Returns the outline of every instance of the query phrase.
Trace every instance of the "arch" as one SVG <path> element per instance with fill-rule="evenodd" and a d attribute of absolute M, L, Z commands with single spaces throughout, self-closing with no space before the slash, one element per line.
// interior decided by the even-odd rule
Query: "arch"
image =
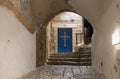
<path fill-rule="evenodd" d="M 64 12 L 70 12 L 80 15 L 78 16 L 82 16 L 85 21 L 86 19 L 86 21 L 90 26 L 91 30 L 92 28 L 92 32 L 91 35 L 92 33 L 91 38 L 94 32 L 94 28 L 95 29 L 93 26 L 93 23 L 92 25 L 90 21 L 89 23 L 89 21 L 86 17 L 81 15 L 77 12 L 74 10 L 66 9 L 62 9 L 58 11 L 51 15 L 43 24 L 43 26 L 47 27 L 48 23 L 54 18 L 56 18 L 54 17 Z"/>
<path fill-rule="evenodd" d="M 46 21 L 41 25 L 46 27 L 48 24 L 55 16 L 61 14 L 59 13 L 68 12 L 72 12 L 78 14 L 79 15 L 81 15 L 74 10 L 68 9 L 62 9 L 58 11 L 57 11 L 49 16 L 47 20 L 46 18 Z"/>
<path fill-rule="evenodd" d="M 79 22 L 77 22 L 77 24 L 80 24 L 81 28 L 82 31 L 79 31 L 79 33 L 78 32 L 76 32 L 77 37 L 75 37 L 77 41 L 77 37 L 79 37 L 79 34 L 81 34 L 83 37 L 82 39 L 84 39 L 82 42 L 77 42 L 73 44 L 76 44 L 77 47 L 77 44 L 79 43 L 80 44 L 80 43 L 87 44 L 91 43 L 91 38 L 93 33 L 93 29 L 91 25 L 86 19 L 84 19 L 85 18 L 78 14 L 79 13 L 73 12 L 73 11 L 69 11 L 67 10 L 68 11 L 64 10 L 57 13 L 58 14 L 53 16 L 53 18 L 51 18 L 49 22 L 50 22 L 50 24 L 48 24 L 48 26 L 51 26 L 51 24 L 54 26 L 53 24 L 55 23 L 51 23 L 53 21 L 55 20 L 55 17 L 56 19 L 61 18 L 59 16 L 61 16 L 61 15 L 64 16 L 64 13 L 65 13 L 65 17 L 67 15 L 67 16 L 71 16 L 73 18 L 68 18 L 68 19 L 61 19 L 61 20 L 69 20 L 69 19 L 71 20 L 74 19 L 74 20 L 78 20 L 74 18 L 77 16 L 78 17 L 80 16 L 81 19 L 79 19 Z M 54 49 L 53 50 L 56 51 L 57 48 L 56 48 L 57 44 L 55 43 L 55 46 L 53 46 Z M 73 48 L 72 49 L 74 51 L 74 48 L 75 46 L 74 45 L 72 46 Z M 55 31 L 57 30 L 56 28 L 62 28 L 62 27 L 57 27 L 55 28 L 56 30 Z M 74 17 L 71 16 L 72 13 Z M 51 36 L 49 35 L 50 33 L 48 33 L 48 36 Z M 74 13 L 76 16 L 74 16 Z M 50 27 L 47 28 L 48 29 L 49 28 L 50 29 Z M 53 33 L 53 36 L 54 36 L 54 33 Z M 68 14 L 66 14 L 67 12 Z M 59 26 L 59 24 L 57 26 Z M 64 26 L 63 24 L 62 26 Z M 54 40 L 53 38 L 52 40 Z M 82 27 L 81 24 L 82 24 Z M 57 31 L 56 34 L 57 34 Z M 87 42 L 87 43 L 84 43 Z M 70 13 L 70 15 L 69 14 Z M 55 38 L 57 38 L 55 37 Z M 85 39 L 85 38 L 87 38 Z M 60 19 L 59 19 L 60 20 Z M 71 22 L 72 22 L 72 21 Z M 56 25 L 55 25 L 56 26 Z M 60 25 L 61 26 L 61 25 Z M 53 27 L 54 28 L 54 27 Z M 86 28 L 86 29 L 85 29 Z M 53 30 L 54 31 L 54 30 Z M 84 37 L 85 36 L 85 37 Z M 54 38 L 54 37 L 53 37 Z M 73 43 L 73 42 L 72 42 Z M 51 46 L 50 47 L 51 47 Z"/>
<path fill-rule="evenodd" d="M 78 14 L 74 12 L 68 11 L 63 11 L 65 12 L 61 12 L 57 15 L 53 17 L 55 18 L 51 18 L 53 19 L 49 21 L 51 22 L 47 25 L 50 26 L 46 28 L 48 30 L 48 36 L 47 34 L 49 40 L 54 42 L 55 40 L 56 42 L 60 43 L 56 40 L 55 39 L 59 38 L 59 35 L 57 34 L 59 34 L 57 30 L 60 30 L 58 31 L 62 30 L 68 34 L 71 39 L 69 42 L 70 45 L 68 46 L 70 46 L 68 50 L 70 51 L 68 52 L 74 52 L 75 51 L 75 47 L 78 43 L 78 42 L 75 41 L 77 40 L 72 41 L 73 37 L 72 39 L 72 36 L 77 39 L 79 39 L 75 37 L 77 36 L 78 37 L 80 35 L 84 36 L 83 35 L 83 21 L 82 23 L 83 19 L 82 21 L 82 16 L 81 16 Z M 48 43 L 48 48 L 52 49 L 52 53 L 53 52 L 58 52 L 58 50 L 57 50 L 59 46 L 58 47 L 56 46 L 61 44 L 53 43 L 52 42 L 52 46 L 50 42 L 48 42 L 49 44 Z M 49 30 L 51 29 L 52 27 L 53 25 L 54 32 L 55 33 L 52 32 L 52 37 L 53 35 L 52 39 L 49 39 L 51 35 L 49 35 L 50 34 L 51 34 Z M 65 20 L 69 20 L 67 22 L 68 22 L 73 23 L 71 24 L 76 24 L 74 28 L 73 26 L 75 25 L 68 25 L 70 24 L 68 23 L 67 24 L 66 22 Z M 60 24 L 62 25 L 59 25 L 59 23 L 57 24 L 55 24 L 57 20 L 62 20 L 60 22 Z M 62 17 L 66 16 L 69 18 L 66 19 L 64 18 L 63 20 L 61 17 L 62 15 Z M 61 26 L 63 26 L 65 25 L 68 24 L 67 27 L 62 28 Z M 64 30 L 68 30 L 69 27 L 69 34 Z M 80 42 L 79 43 L 83 43 L 83 37 Z M 72 34 L 72 30 L 73 31 L 76 33 L 74 34 Z M 76 31 L 77 28 L 79 31 L 79 32 L 75 32 Z M 76 21 L 74 22 L 72 22 L 72 19 Z M 65 22 L 65 23 L 64 25 L 64 23 L 61 23 L 61 22 Z M 57 25 L 59 27 L 54 27 Z M 54 33 L 56 34 L 54 37 Z M 58 35 L 58 37 L 56 37 L 57 35 Z M 50 52 L 51 52 L 51 51 L 47 51 Z M 49 27 L 51 26 L 51 28 Z"/>
<path fill-rule="evenodd" d="M 37 28 L 40 29 L 40 30 L 38 30 L 38 32 L 37 32 L 37 41 L 39 41 L 39 43 L 37 43 L 37 46 L 38 48 L 37 48 L 37 53 L 36 53 L 37 54 L 37 57 L 36 57 L 36 67 L 38 67 L 45 64 L 46 61 L 46 57 L 47 57 L 46 55 L 47 55 L 46 49 L 47 47 L 46 47 L 46 27 L 47 27 L 47 25 L 49 24 L 50 21 L 51 21 L 55 16 L 59 15 L 60 13 L 62 13 L 62 12 L 72 12 L 77 14 L 80 15 L 79 13 L 76 12 L 75 10 L 72 10 L 72 9 L 62 9 L 50 14 L 49 17 L 45 18 L 45 20 L 42 22 L 42 24 L 40 24 L 41 26 Z M 44 46 L 40 46 L 44 44 Z M 41 55 L 40 52 L 42 52 Z M 44 58 L 41 58 L 43 56 Z M 43 34 L 45 34 L 43 35 Z M 40 39 L 40 38 L 42 38 Z M 83 16 L 84 17 L 84 16 Z M 41 31 L 40 31 L 41 30 Z"/>
<path fill-rule="evenodd" d="M 87 21 L 91 24 L 91 26 L 94 26 L 94 24 L 93 23 L 91 23 L 91 21 L 89 20 L 90 19 L 82 15 L 76 11 L 72 9 L 62 9 L 55 12 L 55 13 L 49 15 L 49 17 L 42 23 L 41 27 L 43 28 L 43 27 L 47 27 L 48 24 L 56 15 L 59 15 L 60 13 L 63 13 L 63 12 L 72 12 L 75 13 L 83 17 L 83 18 L 87 19 Z M 93 27 L 93 30 L 96 29 Z M 40 25 L 39 26 L 40 26 Z M 40 27 L 39 27 L 40 28 Z"/>

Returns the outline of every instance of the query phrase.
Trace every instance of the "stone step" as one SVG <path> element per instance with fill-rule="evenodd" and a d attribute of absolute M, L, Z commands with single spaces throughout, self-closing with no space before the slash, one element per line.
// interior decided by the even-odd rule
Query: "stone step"
<path fill-rule="evenodd" d="M 85 51 L 83 52 L 77 52 L 64 54 L 49 54 L 49 56 L 64 56 L 77 55 L 87 54 L 91 54 L 91 52 L 89 51 Z"/>
<path fill-rule="evenodd" d="M 74 54 L 73 52 L 67 52 L 69 53 L 64 53 L 58 54 L 60 53 L 54 53 L 48 55 L 63 55 Z"/>
<path fill-rule="evenodd" d="M 86 54 L 90 53 L 91 55 L 91 51 L 79 51 L 74 53 L 81 54 Z"/>
<path fill-rule="evenodd" d="M 78 52 L 75 52 L 71 53 L 73 52 L 62 54 L 51 54 L 49 55 L 46 63 L 49 65 L 71 65 L 75 66 L 73 65 L 82 66 L 91 66 L 92 62 L 91 64 L 91 48 L 80 48 Z"/>
<path fill-rule="evenodd" d="M 79 51 L 91 51 L 91 48 L 79 48 Z"/>
<path fill-rule="evenodd" d="M 51 61 L 66 61 L 79 62 L 90 62 L 91 61 L 91 57 L 89 58 L 49 58 L 46 60 Z"/>
<path fill-rule="evenodd" d="M 54 55 L 56 56 L 52 55 L 48 57 L 50 58 L 86 58 L 91 57 L 91 54 L 81 54 L 83 55 L 80 54 L 78 55 Z"/>
<path fill-rule="evenodd" d="M 78 49 L 82 49 L 91 50 L 91 48 L 89 47 L 82 47 Z"/>
<path fill-rule="evenodd" d="M 47 61 L 46 64 L 51 65 L 66 65 L 79 66 L 91 66 L 93 64 L 90 62 L 72 62 L 68 61 L 70 62 L 66 61 L 55 61 L 57 62 L 53 61 L 55 62 L 51 61 Z"/>
<path fill-rule="evenodd" d="M 91 52 L 77 52 L 73 53 L 63 54 L 51 54 L 48 56 L 66 56 L 73 55 L 77 55 L 82 54 L 80 55 L 85 54 L 91 54 Z"/>

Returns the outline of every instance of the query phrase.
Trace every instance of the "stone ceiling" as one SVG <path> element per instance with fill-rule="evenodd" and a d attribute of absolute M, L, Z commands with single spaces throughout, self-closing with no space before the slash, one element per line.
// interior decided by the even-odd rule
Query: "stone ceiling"
<path fill-rule="evenodd" d="M 113 0 L 31 0 L 31 7 L 34 18 L 36 23 L 38 27 L 45 26 L 46 26 L 47 23 L 56 15 L 63 11 L 70 11 L 75 12 L 86 18 L 94 25 L 95 22 L 99 20 L 99 19 L 103 14 L 107 8 L 108 8 L 112 1 L 115 1 Z"/>

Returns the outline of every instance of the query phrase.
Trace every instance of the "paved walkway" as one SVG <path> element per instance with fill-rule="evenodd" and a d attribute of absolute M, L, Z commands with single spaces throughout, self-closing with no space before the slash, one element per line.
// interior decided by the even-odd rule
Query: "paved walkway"
<path fill-rule="evenodd" d="M 84 67 L 76 66 L 43 66 L 37 69 L 37 70 L 30 73 L 22 78 L 20 79 L 105 79 L 102 75 L 97 73 L 92 67 L 88 67 L 82 66 Z"/>

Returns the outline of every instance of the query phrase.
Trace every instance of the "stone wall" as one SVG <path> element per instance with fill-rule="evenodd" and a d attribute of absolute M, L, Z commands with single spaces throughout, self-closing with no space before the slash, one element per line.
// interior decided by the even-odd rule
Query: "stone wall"
<path fill-rule="evenodd" d="M 36 36 L 37 36 L 36 39 L 37 43 L 36 46 L 37 48 L 35 49 L 37 49 L 36 53 L 37 51 L 36 56 L 36 67 L 39 67 L 45 64 L 46 56 L 46 28 L 44 27 L 45 28 L 40 28 L 37 33 Z"/>
<path fill-rule="evenodd" d="M 6 7 L 11 10 L 22 23 L 24 25 L 25 25 L 26 28 L 32 33 L 36 32 L 35 31 L 35 25 L 32 20 L 33 20 L 31 11 L 30 6 L 30 0 L 0 0 L 0 5 Z"/>
<path fill-rule="evenodd" d="M 50 38 L 51 39 L 46 41 L 49 41 L 49 45 L 48 45 L 50 49 L 49 49 L 48 53 L 51 52 L 52 53 L 56 53 L 57 45 L 56 46 L 57 40 L 56 42 L 57 38 L 56 39 L 57 35 L 56 37 L 57 31 L 56 32 L 57 29 L 53 27 L 52 26 L 52 22 L 50 22 L 51 26 L 50 24 L 50 29 L 47 30 L 50 30 L 50 35 L 49 33 Z"/>
<path fill-rule="evenodd" d="M 33 23 L 32 19 L 33 20 L 31 9 L 31 0 L 10 0 L 15 7 L 17 8 L 20 13 L 22 13 L 23 16 L 28 20 L 29 20 L 30 23 Z"/>
<path fill-rule="evenodd" d="M 58 1 L 54 0 L 48 0 L 50 1 L 46 0 L 31 0 L 31 5 L 33 6 L 31 6 L 33 17 L 34 15 L 34 21 L 35 19 L 36 23 L 38 26 L 38 28 L 40 24 L 45 25 L 47 25 L 49 21 L 53 19 L 54 16 L 63 11 L 70 10 L 68 11 L 73 11 L 72 6 L 68 4 L 68 1 L 66 0 L 56 0 Z"/>

